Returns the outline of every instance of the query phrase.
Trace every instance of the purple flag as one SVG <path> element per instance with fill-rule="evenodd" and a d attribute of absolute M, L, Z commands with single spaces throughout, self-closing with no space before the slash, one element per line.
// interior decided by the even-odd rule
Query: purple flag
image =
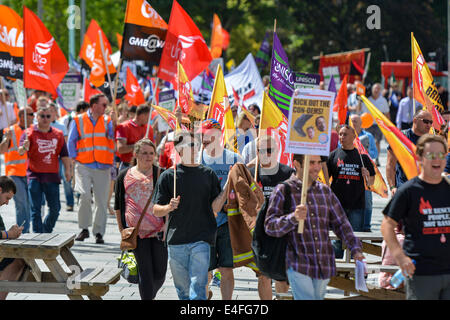
<path fill-rule="evenodd" d="M 274 32 L 273 37 L 272 62 L 271 63 L 271 81 L 269 89 L 269 96 L 288 119 L 289 116 L 289 111 L 290 101 L 294 91 L 295 73 L 290 68 L 287 56 L 277 36 L 276 32 Z"/>
<path fill-rule="evenodd" d="M 329 91 L 336 93 L 337 93 L 336 87 L 335 83 L 334 78 L 332 75 L 329 83 L 328 90 Z"/>
<path fill-rule="evenodd" d="M 269 62 L 270 56 L 270 45 L 269 40 L 270 32 L 266 32 L 266 33 L 262 42 L 260 48 L 255 57 L 255 61 L 257 65 L 260 72 L 266 67 Z"/>

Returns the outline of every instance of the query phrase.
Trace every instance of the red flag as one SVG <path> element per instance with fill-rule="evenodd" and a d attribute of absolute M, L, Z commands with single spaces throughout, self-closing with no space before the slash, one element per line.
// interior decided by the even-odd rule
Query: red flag
<path fill-rule="evenodd" d="M 180 5 L 174 0 L 171 12 L 168 29 L 160 63 L 160 67 L 158 73 L 158 78 L 171 82 L 176 88 L 177 62 L 178 60 L 185 68 L 186 73 L 190 81 L 203 71 L 210 63 L 212 59 L 211 54 L 200 31 L 193 21 Z"/>
<path fill-rule="evenodd" d="M 334 104 L 333 111 L 338 113 L 339 124 L 345 124 L 348 109 L 347 104 L 348 97 L 347 94 L 347 81 L 348 75 L 345 75 L 345 76 L 341 85 Z"/>
<path fill-rule="evenodd" d="M 69 69 L 68 63 L 63 53 L 53 37 L 39 18 L 30 10 L 24 6 L 23 12 L 24 16 L 23 20 L 24 28 L 24 87 L 50 92 L 55 99 L 57 96 L 56 89 L 66 74 Z"/>
<path fill-rule="evenodd" d="M 132 105 L 138 106 L 145 103 L 145 99 L 143 93 L 139 84 L 138 81 L 129 68 L 128 66 L 127 68 L 126 89 L 127 93 L 125 97 L 125 99 L 129 101 Z"/>
<path fill-rule="evenodd" d="M 101 91 L 92 87 L 87 77 L 85 77 L 84 80 L 84 100 L 85 102 L 89 102 L 91 96 L 97 94 L 102 93 Z"/>
<path fill-rule="evenodd" d="M 89 79 L 92 84 L 97 87 L 102 86 L 105 81 L 105 77 L 109 69 L 109 74 L 117 73 L 110 56 L 111 52 L 108 46 L 110 47 L 109 42 L 105 43 L 103 37 L 103 33 L 100 29 L 97 37 L 97 41 L 95 49 L 93 65 L 91 67 L 90 77 Z M 102 53 L 102 45 L 100 35 L 102 35 L 103 47 L 105 51 Z M 105 67 L 105 59 L 107 65 Z"/>

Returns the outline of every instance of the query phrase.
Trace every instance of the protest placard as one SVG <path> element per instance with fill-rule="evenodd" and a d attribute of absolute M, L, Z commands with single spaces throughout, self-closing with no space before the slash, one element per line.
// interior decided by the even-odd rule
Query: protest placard
<path fill-rule="evenodd" d="M 299 72 L 295 72 L 295 80 L 294 87 L 295 89 L 304 88 L 315 89 L 319 89 L 320 81 L 320 74 L 311 74 Z"/>
<path fill-rule="evenodd" d="M 329 152 L 332 121 L 332 109 L 335 93 L 316 89 L 296 89 L 292 98 L 290 106 L 288 122 L 288 138 L 286 144 L 286 148 L 287 152 L 297 154 L 329 156 Z"/>

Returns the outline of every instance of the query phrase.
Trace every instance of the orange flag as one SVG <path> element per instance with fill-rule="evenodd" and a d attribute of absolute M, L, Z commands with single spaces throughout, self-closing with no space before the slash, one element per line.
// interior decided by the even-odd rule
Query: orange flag
<path fill-rule="evenodd" d="M 214 14 L 213 19 L 213 26 L 211 40 L 211 50 L 210 48 L 212 59 L 215 59 L 221 57 L 222 53 L 224 39 L 223 38 L 224 35 L 222 30 L 222 26 L 219 18 L 217 14 Z"/>
<path fill-rule="evenodd" d="M 348 108 L 347 105 L 348 96 L 347 95 L 347 81 L 348 75 L 345 75 L 345 76 L 342 83 L 341 84 L 339 91 L 335 100 L 333 111 L 338 113 L 339 124 L 345 124 L 347 113 Z"/>
<path fill-rule="evenodd" d="M 56 90 L 59 84 L 65 76 L 69 68 L 66 58 L 53 37 L 39 18 L 30 10 L 25 5 L 23 9 L 24 43 L 24 87 L 34 89 L 50 92 L 55 99 L 57 95 Z"/>
<path fill-rule="evenodd" d="M 101 41 L 104 41 L 104 39 L 100 40 L 100 35 L 102 34 L 101 29 L 97 36 L 97 40 L 95 48 L 95 56 L 94 61 L 92 66 L 89 80 L 94 86 L 99 87 L 105 82 L 105 76 L 107 73 L 107 67 L 110 75 L 117 72 L 113 64 L 110 56 L 111 52 L 108 48 L 109 42 L 105 46 L 105 42 L 103 42 L 103 47 L 105 51 L 103 53 L 102 50 Z M 107 66 L 105 66 L 105 61 L 106 59 Z"/>
<path fill-rule="evenodd" d="M 419 174 L 419 168 L 415 154 L 416 146 L 394 125 L 362 94 L 361 98 L 378 125 L 386 139 L 392 149 L 408 180 L 415 177 Z"/>
<path fill-rule="evenodd" d="M 94 88 L 93 89 L 87 77 L 85 77 L 84 80 L 84 101 L 89 102 L 91 96 L 96 94 L 103 93 L 99 90 Z"/>
<path fill-rule="evenodd" d="M 121 51 L 123 39 L 123 36 L 118 33 L 116 33 L 116 36 L 118 44 L 119 51 Z"/>
<path fill-rule="evenodd" d="M 367 151 L 362 144 L 358 136 L 356 136 L 356 137 L 353 144 L 360 154 L 364 154 L 368 156 L 370 160 L 371 161 L 375 171 L 375 177 L 374 184 L 371 186 L 366 186 L 366 189 L 376 193 L 382 197 L 385 198 L 389 197 L 388 196 L 388 189 L 384 179 L 381 173 L 375 163 L 370 157 L 370 156 Z M 349 125 L 354 129 L 351 119 L 349 119 Z"/>
<path fill-rule="evenodd" d="M 124 98 L 128 101 L 129 101 L 131 105 L 138 106 L 145 103 L 145 100 L 144 95 L 138 82 L 138 81 L 129 68 L 128 66 L 127 68 L 126 89 L 127 93 Z"/>
<path fill-rule="evenodd" d="M 95 56 L 97 45 L 100 50 L 98 39 L 98 35 L 99 31 L 101 32 L 104 45 L 106 50 L 108 50 L 111 54 L 112 50 L 110 44 L 104 33 L 96 21 L 92 19 L 86 32 L 83 41 L 82 45 L 80 49 L 79 57 L 86 62 L 87 65 L 92 68 L 94 64 Z"/>

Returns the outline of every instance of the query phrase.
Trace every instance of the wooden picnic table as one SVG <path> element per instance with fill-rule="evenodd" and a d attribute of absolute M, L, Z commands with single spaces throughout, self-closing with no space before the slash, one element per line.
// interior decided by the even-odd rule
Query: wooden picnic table
<path fill-rule="evenodd" d="M 363 252 L 381 257 L 382 253 L 381 243 L 383 239 L 381 232 L 354 232 L 354 235 L 361 240 L 362 244 L 362 248 Z M 331 240 L 338 240 L 339 238 L 335 235 L 333 231 L 330 231 L 329 236 Z M 350 262 L 350 253 L 348 249 L 349 248 L 345 248 L 346 252 L 346 262 Z M 345 247 L 345 243 L 343 241 L 343 247 Z"/>
<path fill-rule="evenodd" d="M 89 299 L 98 300 L 109 291 L 109 285 L 116 283 L 119 280 L 121 269 L 115 268 L 91 268 L 83 269 L 72 253 L 70 249 L 74 245 L 75 234 L 52 233 L 33 234 L 32 233 L 23 234 L 17 239 L 0 240 L 0 261 L 4 258 L 16 258 L 23 259 L 26 263 L 28 267 L 19 281 L 0 281 L 0 292 L 42 293 L 53 294 L 62 294 L 66 295 L 71 299 L 83 299 L 83 295 L 87 295 Z M 37 260 L 42 260 L 51 272 L 42 271 L 38 265 Z M 63 265 L 57 257 L 62 257 L 62 260 L 71 271 L 70 273 L 65 271 Z"/>

